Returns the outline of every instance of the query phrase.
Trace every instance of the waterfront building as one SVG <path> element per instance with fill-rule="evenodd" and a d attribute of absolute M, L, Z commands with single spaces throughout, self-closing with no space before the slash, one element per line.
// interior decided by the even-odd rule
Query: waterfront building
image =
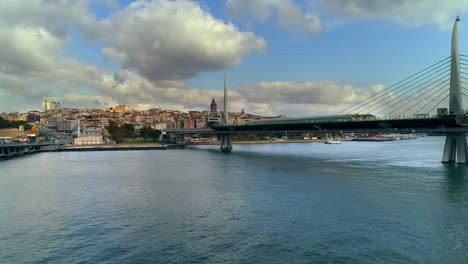
<path fill-rule="evenodd" d="M 78 125 L 77 138 L 74 139 L 73 142 L 74 145 L 94 145 L 103 144 L 102 130 L 101 128 L 91 127 L 83 127 L 83 131 L 81 131 L 81 129 L 80 125 Z"/>

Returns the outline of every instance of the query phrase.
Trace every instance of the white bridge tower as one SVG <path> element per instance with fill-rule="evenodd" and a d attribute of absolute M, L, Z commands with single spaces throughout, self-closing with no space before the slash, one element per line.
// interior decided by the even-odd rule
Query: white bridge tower
<path fill-rule="evenodd" d="M 222 124 L 226 126 L 229 125 L 228 118 L 229 118 L 228 111 L 228 98 L 227 89 L 226 78 L 224 78 L 224 108 L 222 120 Z M 221 144 L 220 148 L 222 152 L 230 152 L 232 149 L 232 144 L 231 135 L 229 134 L 221 134 L 220 136 Z"/>
<path fill-rule="evenodd" d="M 461 84 L 460 59 L 458 41 L 458 23 L 461 19 L 457 16 L 453 29 L 452 35 L 451 58 L 450 88 L 449 115 L 455 115 L 457 116 L 464 115 L 463 105 L 462 101 Z M 466 137 L 466 133 L 462 132 L 456 132 L 447 134 L 442 162 L 447 163 L 468 163 L 468 147 Z"/>

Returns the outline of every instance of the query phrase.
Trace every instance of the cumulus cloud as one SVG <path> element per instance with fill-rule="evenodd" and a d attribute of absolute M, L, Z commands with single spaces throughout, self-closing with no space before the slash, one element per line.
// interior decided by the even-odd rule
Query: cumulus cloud
<path fill-rule="evenodd" d="M 350 20 L 384 20 L 404 25 L 414 26 L 435 25 L 444 30 L 450 29 L 453 24 L 454 17 L 457 13 L 468 11 L 468 1 L 464 1 L 450 0 L 446 1 L 434 0 L 258 0 L 254 1 L 248 0 L 227 0 L 227 9 L 231 17 L 239 20 L 267 22 L 270 18 L 277 19 L 277 24 L 282 28 L 293 31 L 300 31 L 308 33 L 314 33 L 321 32 L 323 28 L 332 25 L 345 23 Z"/>
<path fill-rule="evenodd" d="M 288 81 L 286 82 L 261 82 L 251 85 L 242 86 L 238 90 L 241 95 L 250 101 L 259 103 L 263 102 L 276 103 L 299 104 L 316 104 L 318 103 L 332 105 L 337 105 L 341 103 L 350 103 L 355 102 L 369 95 L 368 92 L 364 92 L 362 88 L 360 89 L 344 83 L 336 81 L 310 81 L 300 82 Z"/>
<path fill-rule="evenodd" d="M 370 92 L 369 87 L 360 86 L 356 87 L 342 82 L 326 80 L 324 81 L 308 81 L 296 82 L 292 81 L 272 82 L 260 82 L 253 84 L 240 87 L 237 91 L 244 98 L 248 104 L 252 104 L 256 106 L 265 106 L 264 110 L 272 114 L 278 114 L 283 113 L 291 115 L 311 115 L 319 113 L 322 114 L 326 113 L 330 114 L 337 113 L 346 106 L 359 101 L 369 96 Z M 269 110 L 265 110 L 268 106 Z"/>
<path fill-rule="evenodd" d="M 377 1 L 371 0 L 326 0 L 321 3 L 320 8 L 324 11 L 330 14 L 340 16 L 347 18 L 360 19 L 383 19 L 405 25 L 417 26 L 428 25 L 436 25 L 443 29 L 449 29 L 453 24 L 454 16 L 459 12 L 468 11 L 468 2 L 451 0 L 446 1 L 434 0 L 381 0 Z"/>
<path fill-rule="evenodd" d="M 141 75 L 150 80 L 174 80 L 190 78 L 202 71 L 216 70 L 239 65 L 242 58 L 253 52 L 260 52 L 266 50 L 266 43 L 264 39 L 260 38 L 249 32 L 241 32 L 232 24 L 227 24 L 220 20 L 215 18 L 193 1 L 184 0 L 174 1 L 162 0 L 150 1 L 140 0 L 132 3 L 126 8 L 114 14 L 108 22 L 111 26 L 110 35 L 111 46 L 103 49 L 104 58 L 117 62 L 125 69 L 136 69 Z"/>
<path fill-rule="evenodd" d="M 198 89 L 190 89 L 184 85 L 184 80 L 206 70 L 217 70 L 238 65 L 244 57 L 253 52 L 262 52 L 266 47 L 265 41 L 252 33 L 239 31 L 234 25 L 225 23 L 201 8 L 196 2 L 184 0 L 135 1 L 123 10 L 116 11 L 107 20 L 99 20 L 88 10 L 92 0 L 55 0 L 7 1 L 0 1 L 0 41 L 2 45 L 0 56 L 0 90 L 4 96 L 13 96 L 19 101 L 38 104 L 44 97 L 63 95 L 64 103 L 78 106 L 88 103 L 90 107 L 118 103 L 126 103 L 134 105 L 152 105 L 157 106 L 206 108 L 208 98 L 220 96 L 221 92 Z M 113 72 L 100 68 L 94 64 L 63 56 L 65 47 L 70 39 L 68 29 L 73 26 L 77 28 L 87 41 L 101 41 L 107 45 L 102 54 L 108 59 L 118 63 L 123 67 L 119 71 Z M 115 1 L 107 1 L 105 6 L 116 9 Z"/>
<path fill-rule="evenodd" d="M 106 32 L 106 23 L 97 23 L 95 15 L 89 12 L 89 8 L 90 0 L 30 0 L 26 1 L 4 0 L 0 2 L 0 10 L 1 18 L 0 23 L 5 26 L 10 26 L 14 27 L 21 26 L 26 27 L 33 26 L 38 28 L 42 28 L 55 36 L 61 38 L 66 38 L 70 26 L 73 25 L 79 28 L 85 37 L 92 39 L 99 37 Z"/>
<path fill-rule="evenodd" d="M 322 24 L 319 17 L 306 12 L 296 3 L 292 0 L 228 0 L 226 5 L 231 16 L 240 20 L 246 19 L 250 20 L 263 21 L 263 22 L 277 14 L 277 22 L 280 27 L 289 30 L 305 33 L 317 33 L 322 31 Z"/>
<path fill-rule="evenodd" d="M 112 97 L 101 96 L 97 95 L 86 95 L 80 94 L 70 93 L 65 95 L 61 98 L 56 100 L 61 100 L 63 105 L 73 105 L 74 107 L 87 108 L 108 108 L 114 106 L 118 104 Z"/>

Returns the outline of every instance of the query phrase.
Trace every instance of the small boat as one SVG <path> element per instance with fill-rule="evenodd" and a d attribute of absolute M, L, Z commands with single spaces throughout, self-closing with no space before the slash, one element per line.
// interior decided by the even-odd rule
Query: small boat
<path fill-rule="evenodd" d="M 342 142 L 340 140 L 330 139 L 329 139 L 323 143 L 328 144 L 339 144 Z"/>

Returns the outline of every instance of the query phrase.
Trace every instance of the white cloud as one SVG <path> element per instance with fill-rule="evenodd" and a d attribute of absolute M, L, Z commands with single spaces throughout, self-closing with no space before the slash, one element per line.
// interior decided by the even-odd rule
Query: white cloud
<path fill-rule="evenodd" d="M 190 89 L 184 85 L 184 79 L 206 70 L 217 70 L 238 65 L 243 58 L 253 52 L 263 51 L 266 47 L 266 42 L 252 33 L 239 31 L 234 25 L 225 23 L 213 17 L 194 2 L 185 0 L 171 1 L 166 0 L 150 1 L 137 1 L 121 11 L 117 11 L 108 20 L 98 21 L 88 8 L 90 0 L 79 1 L 71 0 L 55 0 L 7 1 L 0 1 L 0 41 L 2 45 L 0 56 L 0 89 L 2 93 L 13 98 L 7 107 L 18 106 L 18 101 L 26 105 L 37 104 L 45 97 L 62 95 L 64 103 L 79 106 L 87 102 L 95 107 L 113 103 L 126 103 L 134 105 L 153 105 L 171 108 L 175 106 L 205 108 L 212 96 L 219 97 L 221 92 L 198 89 Z M 69 40 L 69 26 L 76 26 L 80 33 L 89 41 L 102 41 L 108 45 L 103 51 L 104 56 L 122 65 L 123 69 L 115 73 L 100 68 L 93 64 L 63 56 L 65 46 Z M 109 7 L 115 7 L 115 1 L 108 1 Z"/>
<path fill-rule="evenodd" d="M 63 95 L 63 98 L 57 99 L 62 101 L 62 105 L 83 108 L 108 108 L 119 104 L 115 101 L 112 97 L 108 97 L 95 95 L 86 95 L 80 94 L 71 93 Z"/>
<path fill-rule="evenodd" d="M 140 0 L 132 3 L 126 8 L 115 13 L 109 21 L 111 28 L 109 38 L 112 46 L 103 49 L 103 54 L 106 59 L 114 61 L 122 65 L 126 69 L 135 69 L 143 76 L 151 81 L 164 80 L 178 80 L 192 77 L 201 71 L 216 70 L 239 65 L 242 58 L 253 52 L 260 52 L 266 50 L 266 41 L 249 32 L 240 32 L 233 24 L 227 24 L 220 20 L 215 18 L 193 1 L 183 0 L 174 1 L 162 0 L 148 1 Z"/>
<path fill-rule="evenodd" d="M 369 94 L 363 91 L 363 87 L 356 88 L 338 81 L 312 81 L 300 82 L 284 81 L 282 82 L 260 82 L 252 85 L 242 86 L 238 91 L 242 96 L 252 102 L 260 102 L 298 104 L 314 104 L 318 103 L 332 105 L 337 105 L 341 103 L 347 103 L 356 102 Z"/>
<path fill-rule="evenodd" d="M 271 114 L 280 114 L 284 113 L 292 116 L 302 115 L 333 114 L 338 112 L 348 106 L 361 100 L 370 95 L 369 87 L 355 87 L 351 85 L 336 81 L 323 80 L 325 81 L 314 81 L 294 82 L 290 81 L 274 82 L 260 82 L 250 85 L 240 87 L 237 91 L 248 104 L 258 106 L 262 106 L 263 111 L 266 111 Z"/>
<path fill-rule="evenodd" d="M 445 30 L 451 28 L 456 14 L 460 12 L 464 12 L 468 11 L 468 1 L 450 0 L 443 1 L 437 0 L 347 0 L 323 0 L 319 8 L 323 11 L 329 14 L 339 16 L 346 18 L 359 19 L 375 19 L 392 21 L 404 25 L 416 26 L 431 25 L 436 25 Z"/>
<path fill-rule="evenodd" d="M 385 88 L 386 87 L 382 84 L 376 84 L 372 86 L 372 90 L 377 93 L 378 93 L 384 90 Z"/>
<path fill-rule="evenodd" d="M 241 20 L 245 19 L 250 20 L 262 21 L 264 22 L 271 17 L 275 16 L 277 13 L 277 22 L 280 27 L 292 31 L 304 33 L 317 33 L 322 31 L 322 24 L 320 18 L 317 16 L 306 12 L 296 3 L 292 0 L 227 0 L 227 7 L 231 16 L 237 19 Z"/>

